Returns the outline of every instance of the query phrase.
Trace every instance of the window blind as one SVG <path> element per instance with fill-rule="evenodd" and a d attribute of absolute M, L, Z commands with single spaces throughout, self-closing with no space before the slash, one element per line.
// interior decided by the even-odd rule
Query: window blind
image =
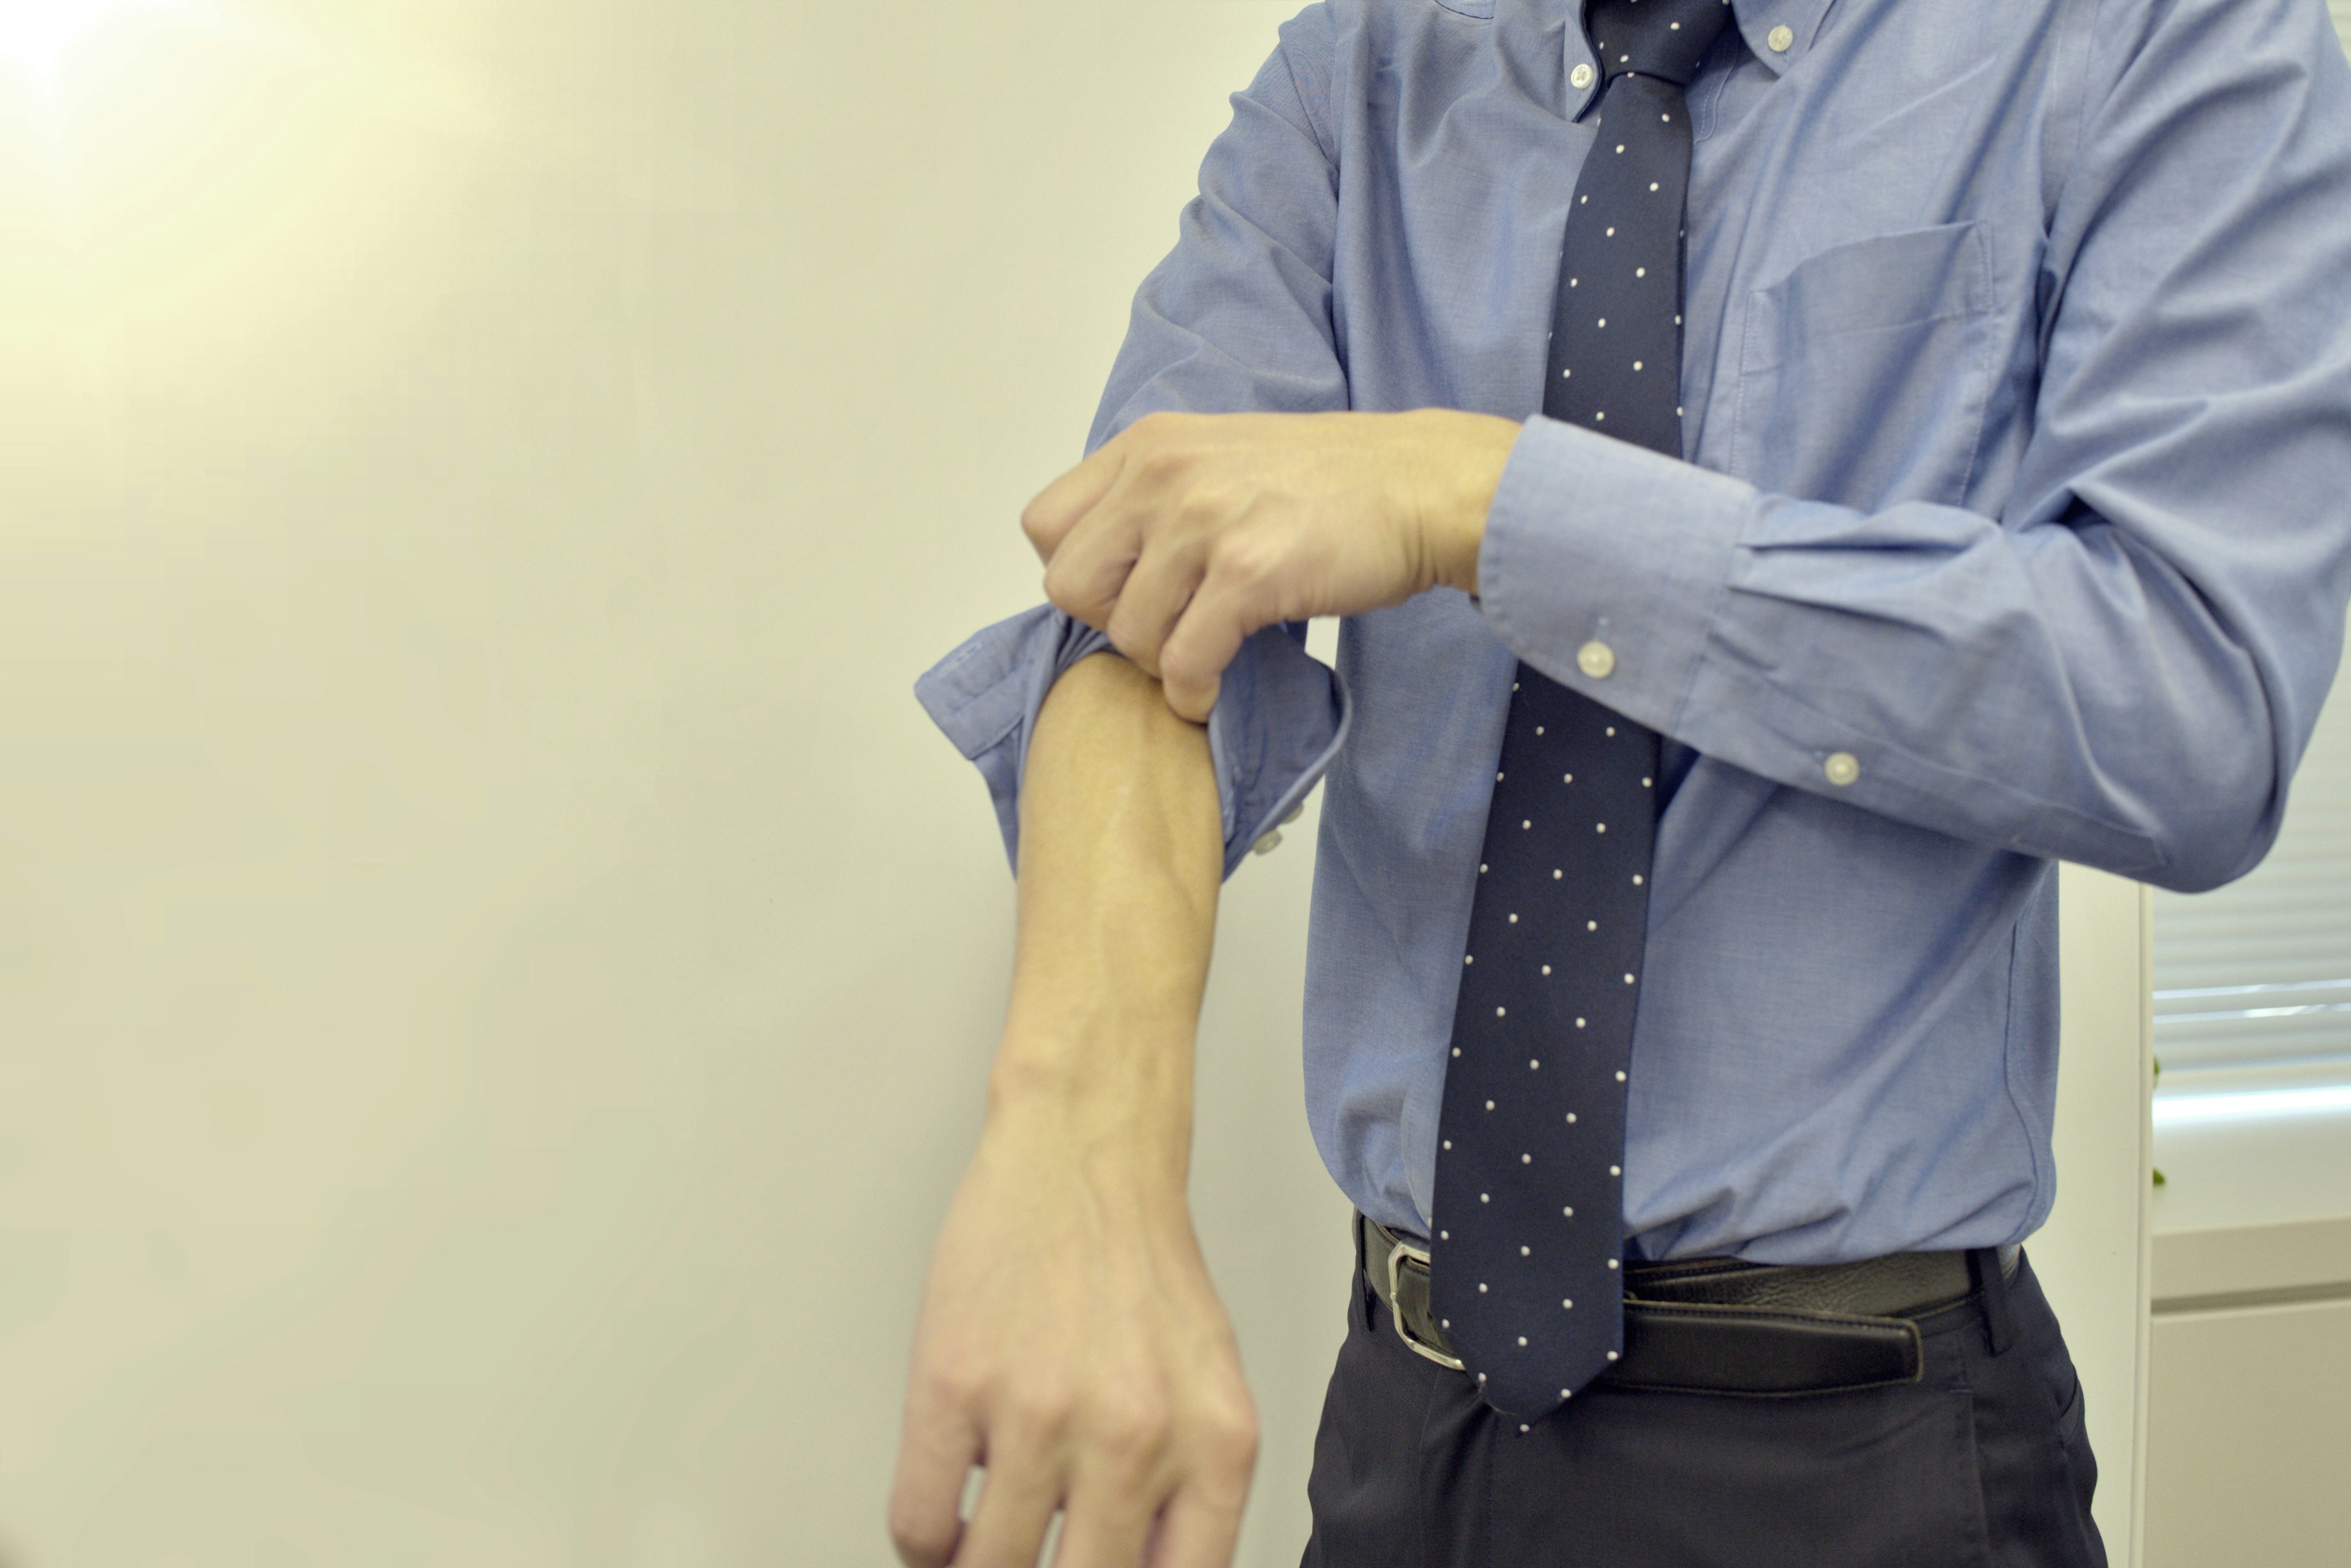
<path fill-rule="evenodd" d="M 2268 858 L 2248 876 L 2210 893 L 2183 895 L 2158 890 L 2154 895 L 2155 1049 L 2166 1070 L 2307 1063 L 2338 1056 L 2351 1074 L 2351 699 L 2345 669 L 2339 676 L 2293 784 L 2283 830 Z"/>

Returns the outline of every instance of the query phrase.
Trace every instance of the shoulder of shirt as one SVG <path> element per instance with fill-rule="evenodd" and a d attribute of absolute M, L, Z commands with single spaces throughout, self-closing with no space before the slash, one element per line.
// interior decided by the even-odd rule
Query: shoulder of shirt
<path fill-rule="evenodd" d="M 1328 81 L 1343 57 L 1393 63 L 1412 58 L 1424 48 L 1447 37 L 1458 46 L 1460 36 L 1455 29 L 1490 27 L 1495 8 L 1531 0 L 1315 0 L 1280 25 L 1281 50 L 1295 71 Z"/>
<path fill-rule="evenodd" d="M 2178 40 L 2183 59 L 2200 58 L 2221 76 L 2233 62 L 2205 59 L 2213 51 L 2250 47 L 2255 55 L 2273 50 L 2317 56 L 2329 45 L 2342 46 L 2326 0 L 2075 0 L 2090 11 L 2094 57 L 2103 59 L 2106 75 L 2118 75 L 2159 39 Z"/>
<path fill-rule="evenodd" d="M 1443 26 L 1489 20 L 1495 5 L 1510 5 L 1513 0 L 1314 0 L 1280 26 L 1283 39 L 1328 51 L 1342 38 L 1359 37 L 1383 44 L 1410 39 Z"/>

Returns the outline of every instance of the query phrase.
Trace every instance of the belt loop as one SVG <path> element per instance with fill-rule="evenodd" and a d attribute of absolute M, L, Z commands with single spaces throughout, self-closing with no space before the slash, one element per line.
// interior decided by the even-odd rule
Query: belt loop
<path fill-rule="evenodd" d="M 1359 1211 L 1353 1211 L 1351 1220 L 1351 1229 L 1355 1262 L 1355 1281 L 1367 1329 L 1371 1325 L 1376 1293 L 1370 1278 L 1366 1251 L 1366 1217 Z"/>
<path fill-rule="evenodd" d="M 1989 1349 L 1995 1357 L 2004 1353 L 2014 1337 L 2006 1278 L 1997 1248 L 1980 1248 L 1969 1252 L 1970 1268 L 1981 1300 Z"/>

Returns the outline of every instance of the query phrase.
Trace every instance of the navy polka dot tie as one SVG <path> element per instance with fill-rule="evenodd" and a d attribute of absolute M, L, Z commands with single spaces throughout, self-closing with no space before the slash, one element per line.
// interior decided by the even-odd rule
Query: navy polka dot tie
<path fill-rule="evenodd" d="M 1630 1043 L 1639 986 L 1655 822 L 1658 737 L 1521 664 L 1516 677 L 1481 853 L 1440 1114 L 1432 1250 L 1431 1303 L 1447 1340 L 1493 1407 L 1529 1422 L 1558 1407 L 1621 1351 L 1622 1160 Z M 1593 113 L 1598 137 L 1584 163 L 1568 217 L 1546 376 L 1544 414 L 1677 456 L 1683 217 L 1691 141 L 1683 90 L 1732 14 L 1727 0 L 1591 0 L 1586 23 L 1607 80 Z M 1596 640 L 1578 653 L 1585 674 L 1604 678 L 1614 653 Z"/>

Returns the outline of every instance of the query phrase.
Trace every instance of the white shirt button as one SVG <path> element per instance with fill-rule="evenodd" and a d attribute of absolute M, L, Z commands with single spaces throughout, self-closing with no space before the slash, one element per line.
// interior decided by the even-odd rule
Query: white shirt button
<path fill-rule="evenodd" d="M 1588 64 L 1579 64 L 1571 70 L 1570 80 L 1572 87 L 1578 90 L 1587 89 L 1592 84 L 1595 74 L 1593 67 Z"/>
<path fill-rule="evenodd" d="M 1615 661 L 1613 650 L 1604 643 L 1594 640 L 1585 643 L 1577 652 L 1576 660 L 1579 670 L 1586 676 L 1594 679 L 1606 678 L 1613 671 Z"/>
<path fill-rule="evenodd" d="M 1252 847 L 1252 852 L 1259 855 L 1268 854 L 1277 848 L 1281 841 L 1281 836 L 1278 830 L 1268 832 L 1257 840 Z"/>
<path fill-rule="evenodd" d="M 1826 758 L 1823 768 L 1825 777 L 1832 785 L 1842 787 L 1848 786 L 1856 781 L 1860 771 L 1857 760 L 1851 753 L 1840 751 L 1833 754 Z"/>
<path fill-rule="evenodd" d="M 1301 801 L 1290 809 L 1280 820 L 1280 825 L 1286 826 L 1296 821 L 1303 811 L 1303 802 Z"/>
<path fill-rule="evenodd" d="M 1792 32 L 1787 26 L 1775 26 L 1767 35 L 1766 41 L 1770 49 L 1776 53 L 1785 53 L 1791 48 L 1793 39 Z"/>

